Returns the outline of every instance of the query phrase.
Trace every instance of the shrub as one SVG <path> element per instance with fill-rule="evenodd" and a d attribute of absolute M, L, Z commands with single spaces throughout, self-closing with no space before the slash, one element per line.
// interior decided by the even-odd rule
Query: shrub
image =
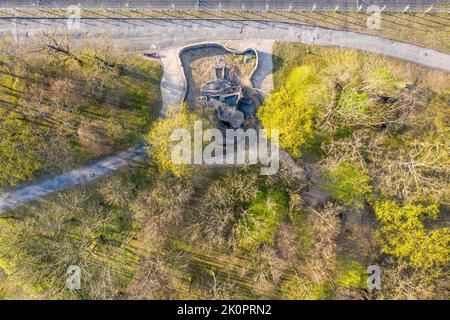
<path fill-rule="evenodd" d="M 277 190 L 269 189 L 268 191 L 259 193 L 251 204 L 250 207 L 244 215 L 238 222 L 236 228 L 238 236 L 238 245 L 243 248 L 248 249 L 256 249 L 263 243 L 272 245 L 274 242 L 274 237 L 278 227 L 278 224 L 285 214 L 287 209 L 287 198 L 285 194 Z"/>
<path fill-rule="evenodd" d="M 450 262 L 450 229 L 445 227 L 431 230 L 425 227 L 424 222 L 426 218 L 433 219 L 437 219 L 439 210 L 436 205 L 425 206 L 407 203 L 402 207 L 395 201 L 382 201 L 376 203 L 374 207 L 376 215 L 381 226 L 376 233 L 377 238 L 381 244 L 381 252 L 392 255 L 406 263 L 409 267 L 432 271 L 438 276 L 443 268 Z"/>
<path fill-rule="evenodd" d="M 282 283 L 280 289 L 282 299 L 291 300 L 320 300 L 329 299 L 332 294 L 332 286 L 327 282 L 315 283 L 308 279 L 295 273 L 288 276 Z"/>
<path fill-rule="evenodd" d="M 344 287 L 363 288 L 366 286 L 367 277 L 366 270 L 361 264 L 357 262 L 351 254 L 347 254 L 338 258 L 336 262 L 336 282 L 340 285 Z"/>
<path fill-rule="evenodd" d="M 325 181 L 321 183 L 321 188 L 329 192 L 335 200 L 342 203 L 347 206 L 361 207 L 364 200 L 368 198 L 372 191 L 370 184 L 369 186 L 370 179 L 365 172 L 360 169 L 355 165 L 344 161 L 341 161 L 335 169 L 329 170 L 325 175 Z"/>

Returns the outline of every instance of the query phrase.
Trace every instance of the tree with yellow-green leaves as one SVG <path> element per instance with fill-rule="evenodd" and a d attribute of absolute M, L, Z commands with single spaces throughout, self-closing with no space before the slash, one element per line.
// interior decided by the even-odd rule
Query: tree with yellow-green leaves
<path fill-rule="evenodd" d="M 179 106 L 174 106 L 170 107 L 166 114 L 166 117 L 158 119 L 153 125 L 147 137 L 147 141 L 151 146 L 149 149 L 150 156 L 153 162 L 160 171 L 164 173 L 172 173 L 174 176 L 179 177 L 187 176 L 191 174 L 195 171 L 195 167 L 190 164 L 180 164 L 173 162 L 172 155 L 176 147 L 180 142 L 175 140 L 173 135 L 176 129 L 186 130 L 191 134 L 190 144 L 192 141 L 195 121 L 201 121 L 203 124 L 203 128 L 208 128 L 208 122 L 197 114 L 189 110 L 187 104 L 182 104 Z M 180 158 L 186 155 L 179 154 Z M 190 149 L 193 150 L 192 144 Z"/>
<path fill-rule="evenodd" d="M 315 117 L 317 113 L 317 107 L 322 91 L 322 86 L 316 76 L 312 67 L 305 65 L 293 69 L 286 83 L 278 91 L 271 94 L 258 111 L 258 116 L 270 136 L 270 130 L 279 130 L 280 134 L 280 147 L 286 149 L 293 157 L 299 157 L 302 155 L 301 148 L 307 145 L 314 138 Z"/>
<path fill-rule="evenodd" d="M 433 220 L 437 219 L 439 211 L 436 205 L 423 206 L 410 203 L 401 206 L 395 201 L 380 201 L 375 203 L 374 209 L 381 227 L 376 232 L 377 239 L 381 242 L 381 252 L 392 255 L 412 268 L 428 271 L 435 275 L 440 275 L 442 268 L 446 266 L 450 261 L 450 229 L 445 227 L 433 229 L 426 228 L 424 224 L 425 220 L 429 219 Z"/>
<path fill-rule="evenodd" d="M 7 114 L 0 109 L 0 162 L 1 166 L 0 175 L 0 185 L 6 185 L 15 186 L 20 182 L 30 179 L 34 173 L 41 168 L 41 163 L 38 152 L 42 142 L 36 134 L 35 135 L 29 125 L 17 113 L 13 112 Z"/>
<path fill-rule="evenodd" d="M 324 176 L 324 180 L 320 185 L 321 188 L 329 192 L 333 199 L 349 207 L 352 206 L 359 208 L 361 208 L 365 200 L 369 199 L 372 193 L 372 188 L 370 184 L 370 178 L 365 171 L 361 169 L 356 165 L 342 160 L 336 167 L 326 172 Z"/>

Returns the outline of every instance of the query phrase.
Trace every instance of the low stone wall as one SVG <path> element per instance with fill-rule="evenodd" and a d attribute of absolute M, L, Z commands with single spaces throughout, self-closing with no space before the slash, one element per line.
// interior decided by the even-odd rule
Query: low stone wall
<path fill-rule="evenodd" d="M 183 99 L 185 101 L 188 90 L 188 85 L 186 77 L 185 67 L 183 62 L 182 55 L 187 51 L 199 49 L 215 48 L 219 48 L 225 50 L 231 54 L 240 55 L 246 54 L 245 53 L 253 51 L 255 54 L 256 60 L 256 64 L 250 76 L 250 80 L 253 88 L 254 84 L 253 77 L 258 69 L 259 65 L 259 58 L 258 51 L 252 48 L 248 48 L 244 50 L 235 50 L 228 47 L 218 43 L 206 42 L 204 43 L 200 43 L 186 46 L 180 49 L 178 54 L 178 58 L 182 65 L 184 78 L 184 88 Z"/>

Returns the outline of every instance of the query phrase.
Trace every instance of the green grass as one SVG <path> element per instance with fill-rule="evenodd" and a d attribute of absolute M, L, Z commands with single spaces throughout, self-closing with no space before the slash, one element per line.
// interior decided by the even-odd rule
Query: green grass
<path fill-rule="evenodd" d="M 355 164 L 344 162 L 340 162 L 335 168 L 326 172 L 324 176 L 325 180 L 320 183 L 320 187 L 324 190 L 328 191 L 334 200 L 347 206 L 361 207 L 363 202 L 371 196 L 372 190 L 370 183 L 371 178 L 367 176 L 367 173 L 362 170 Z"/>
<path fill-rule="evenodd" d="M 356 261 L 354 255 L 350 254 L 346 254 L 338 257 L 336 263 L 336 281 L 338 285 L 345 287 L 361 288 L 365 288 L 367 280 L 366 268 L 362 265 Z"/>

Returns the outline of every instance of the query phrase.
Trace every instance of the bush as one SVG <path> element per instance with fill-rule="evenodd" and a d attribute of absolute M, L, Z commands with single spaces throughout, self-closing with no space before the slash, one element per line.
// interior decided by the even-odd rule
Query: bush
<path fill-rule="evenodd" d="M 367 279 L 366 268 L 357 262 L 351 254 L 347 254 L 338 258 L 336 262 L 336 281 L 339 285 L 344 287 L 361 288 L 365 288 Z"/>
<path fill-rule="evenodd" d="M 368 198 L 372 191 L 370 184 L 369 186 L 370 179 L 366 174 L 366 173 L 353 164 L 342 161 L 335 169 L 330 170 L 324 175 L 325 181 L 321 183 L 321 188 L 329 192 L 335 200 L 342 203 L 347 206 L 361 207 L 364 200 Z"/>
<path fill-rule="evenodd" d="M 395 201 L 381 201 L 376 203 L 374 207 L 376 215 L 381 226 L 376 233 L 377 238 L 381 244 L 381 252 L 392 255 L 404 262 L 410 267 L 432 272 L 439 275 L 444 267 L 450 262 L 450 229 L 445 227 L 430 230 L 424 226 L 425 219 L 437 219 L 439 211 L 437 205 L 424 206 L 407 203 L 402 207 Z"/>
<path fill-rule="evenodd" d="M 277 190 L 269 189 L 268 191 L 259 193 L 251 204 L 250 207 L 238 222 L 236 228 L 238 240 L 238 246 L 250 250 L 259 248 L 263 243 L 271 245 L 274 243 L 274 237 L 280 221 L 286 213 L 287 207 L 287 196 L 282 192 Z"/>

